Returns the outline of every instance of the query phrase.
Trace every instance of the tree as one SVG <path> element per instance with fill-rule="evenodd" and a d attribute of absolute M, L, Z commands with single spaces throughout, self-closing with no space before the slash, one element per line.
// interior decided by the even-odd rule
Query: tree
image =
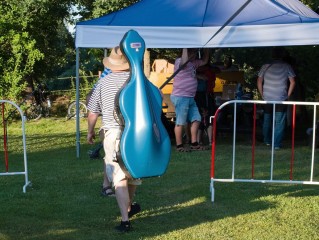
<path fill-rule="evenodd" d="M 72 1 L 68 0 L 61 1 L 41 0 L 30 0 L 29 3 L 25 6 L 27 21 L 26 29 L 36 42 L 36 47 L 43 53 L 44 58 L 34 63 L 34 70 L 33 81 L 40 81 L 45 78 L 54 77 L 62 73 L 68 65 L 69 66 L 74 65 L 75 61 L 74 44 L 73 38 L 66 28 L 66 22 L 71 21 L 69 15 L 69 11 Z M 32 82 L 30 82 L 31 86 Z"/>
<path fill-rule="evenodd" d="M 14 5 L 14 1 L 2 1 L 0 5 L 0 15 L 1 13 L 0 23 L 0 71 L 3 75 L 0 75 L 0 89 L 2 99 L 9 99 L 13 100 L 17 99 L 21 92 L 25 87 L 24 79 L 33 74 L 34 70 L 33 68 L 36 61 L 43 59 L 43 55 L 35 46 L 36 42 L 29 34 L 26 30 L 27 23 L 26 18 L 20 17 L 24 15 L 18 7 Z"/>
<path fill-rule="evenodd" d="M 64 71 L 66 67 L 70 66 L 75 63 L 74 43 L 71 35 L 67 30 L 65 25 L 67 21 L 70 21 L 69 9 L 72 3 L 71 0 L 56 1 L 46 0 L 27 0 L 23 1 L 13 0 L 2 0 L 0 3 L 0 12 L 1 16 L 0 25 L 0 71 L 4 73 L 0 78 L 1 94 L 3 98 L 8 98 L 15 100 L 20 96 L 22 91 L 26 85 L 33 87 L 33 83 L 41 81 L 49 77 L 56 76 Z"/>

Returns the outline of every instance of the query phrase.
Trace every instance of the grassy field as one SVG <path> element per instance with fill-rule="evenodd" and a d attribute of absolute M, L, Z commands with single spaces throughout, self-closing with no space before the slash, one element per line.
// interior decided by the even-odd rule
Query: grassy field
<path fill-rule="evenodd" d="M 141 204 L 142 212 L 132 218 L 133 231 L 123 235 L 112 230 L 121 220 L 115 198 L 107 198 L 100 196 L 101 185 L 103 176 L 102 167 L 102 160 L 90 160 L 87 156 L 87 151 L 93 147 L 86 144 L 86 121 L 81 121 L 81 157 L 77 160 L 75 145 L 75 121 L 62 119 L 42 119 L 37 122 L 27 122 L 26 127 L 29 179 L 32 183 L 32 187 L 27 188 L 27 193 L 21 192 L 24 181 L 23 176 L 0 176 L 0 240 L 58 240 L 147 239 L 267 239 L 319 239 L 319 186 L 310 185 L 244 183 L 215 182 L 215 204 L 210 201 L 210 166 L 211 152 L 178 153 L 172 148 L 171 161 L 166 173 L 162 177 L 145 179 L 137 192 L 135 200 Z M 9 155 L 9 171 L 23 171 L 20 123 L 10 123 L 8 131 Z M 216 165 L 216 178 L 231 178 L 231 140 L 224 136 L 217 139 Z M 236 150 L 237 159 L 235 176 L 249 178 L 251 173 L 251 157 L 250 136 L 243 136 Z M 294 175 L 297 180 L 309 180 L 311 150 L 302 144 L 297 146 Z M 269 179 L 269 170 L 270 148 L 259 143 L 256 150 L 255 179 Z M 274 166 L 274 178 L 279 179 L 289 179 L 289 170 L 290 152 L 288 148 L 275 153 Z M 0 171 L 5 172 L 3 156 L 3 138 L 1 134 L 0 141 Z M 319 179 L 318 157 L 316 155 L 314 181 Z"/>

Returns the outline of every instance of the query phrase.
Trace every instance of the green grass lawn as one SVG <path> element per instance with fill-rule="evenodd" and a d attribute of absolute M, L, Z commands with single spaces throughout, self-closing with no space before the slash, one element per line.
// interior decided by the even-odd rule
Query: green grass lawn
<path fill-rule="evenodd" d="M 126 234 L 119 234 L 112 229 L 120 222 L 120 215 L 115 198 L 107 198 L 100 196 L 103 174 L 102 170 L 103 164 L 102 160 L 90 160 L 87 156 L 87 151 L 93 147 L 86 144 L 86 120 L 81 121 L 81 157 L 76 159 L 75 136 L 75 121 L 62 119 L 42 119 L 37 122 L 27 122 L 26 126 L 29 179 L 32 183 L 32 187 L 28 187 L 26 193 L 21 192 L 24 181 L 23 176 L 0 176 L 0 240 L 49 240 L 53 239 L 74 240 L 125 239 L 272 239 L 319 239 L 319 186 L 309 185 L 215 182 L 215 203 L 210 202 L 210 166 L 211 152 L 178 153 L 172 148 L 171 161 L 166 173 L 162 177 L 145 179 L 138 189 L 135 200 L 141 204 L 142 212 L 131 219 L 134 231 Z M 23 171 L 20 123 L 11 123 L 8 130 L 9 156 L 9 171 Z M 217 141 L 216 156 L 216 178 L 231 178 L 231 140 L 227 141 L 226 137 L 219 137 Z M 251 150 L 249 135 L 236 147 L 236 169 L 235 176 L 249 178 L 251 173 Z M 310 150 L 307 146 L 296 146 L 294 176 L 299 180 L 309 180 Z M 270 149 L 258 143 L 256 151 L 255 177 L 261 179 L 269 178 L 269 167 Z M 275 153 L 275 168 L 274 174 L 277 179 L 289 179 L 289 170 L 290 152 L 287 148 Z M 1 134 L 0 141 L 0 171 L 5 172 L 3 156 L 3 138 Z M 319 179 L 318 157 L 316 155 L 314 178 Z"/>

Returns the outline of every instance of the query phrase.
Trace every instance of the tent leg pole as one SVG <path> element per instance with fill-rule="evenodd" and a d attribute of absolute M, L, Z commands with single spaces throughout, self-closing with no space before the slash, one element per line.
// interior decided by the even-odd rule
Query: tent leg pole
<path fill-rule="evenodd" d="M 80 156 L 80 126 L 79 109 L 79 48 L 76 48 L 76 157 L 79 158 Z"/>

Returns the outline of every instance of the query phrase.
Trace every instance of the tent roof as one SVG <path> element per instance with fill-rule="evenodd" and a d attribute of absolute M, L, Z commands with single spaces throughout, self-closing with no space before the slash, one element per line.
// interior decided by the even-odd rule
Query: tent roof
<path fill-rule="evenodd" d="M 76 47 L 104 48 L 116 46 L 128 30 L 135 29 L 144 39 L 147 47 L 154 48 L 212 47 L 237 47 L 260 46 L 297 45 L 315 45 L 319 43 L 319 16 L 297 0 L 189 0 L 185 1 L 177 0 L 143 0 L 131 6 L 116 12 L 91 20 L 77 23 L 76 30 Z M 229 22 L 225 28 L 212 39 L 215 33 L 236 13 L 238 14 Z M 247 4 L 239 13 L 238 12 L 246 2 Z"/>

